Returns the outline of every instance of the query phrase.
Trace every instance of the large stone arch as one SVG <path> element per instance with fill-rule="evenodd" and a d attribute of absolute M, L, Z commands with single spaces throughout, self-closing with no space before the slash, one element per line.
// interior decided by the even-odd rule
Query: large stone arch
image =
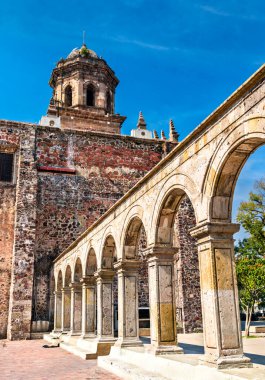
<path fill-rule="evenodd" d="M 121 256 L 120 253 L 120 240 L 117 235 L 118 233 L 117 229 L 115 229 L 113 225 L 109 225 L 105 230 L 102 235 L 101 242 L 100 240 L 99 256 L 97 262 L 98 266 L 98 270 L 102 268 L 102 264 L 104 253 L 104 249 L 106 246 L 107 240 L 111 238 L 113 239 L 113 241 L 115 248 L 115 254 L 116 260 Z"/>
<path fill-rule="evenodd" d="M 56 291 L 60 291 L 62 289 L 63 285 L 63 277 L 62 272 L 60 269 L 56 277 L 56 288 L 55 286 Z"/>
<path fill-rule="evenodd" d="M 98 266 L 97 263 L 97 258 L 95 250 L 93 246 L 89 246 L 88 252 L 87 253 L 85 257 L 85 261 L 84 274 L 85 276 L 92 275 L 93 275 L 95 271 L 96 271 Z"/>
<path fill-rule="evenodd" d="M 84 270 L 80 256 L 77 256 L 76 260 L 75 261 L 74 268 L 73 272 L 74 282 L 79 282 L 83 276 Z"/>
<path fill-rule="evenodd" d="M 149 241 L 153 243 L 157 242 L 157 228 L 161 214 L 161 210 L 165 201 L 168 197 L 170 193 L 174 191 L 179 192 L 180 196 L 179 200 L 186 194 L 191 201 L 194 209 L 196 220 L 198 220 L 196 204 L 197 206 L 200 202 L 198 188 L 188 175 L 180 174 L 174 174 L 165 182 L 160 190 L 158 195 L 154 203 L 155 206 L 152 215 L 150 219 L 150 224 L 148 229 Z"/>
<path fill-rule="evenodd" d="M 120 243 L 122 255 L 122 259 L 125 259 L 126 255 L 125 256 L 125 251 L 126 239 L 128 238 L 128 232 L 130 228 L 131 230 L 129 233 L 133 233 L 132 229 L 134 229 L 134 233 L 139 233 L 141 228 L 143 228 L 145 232 L 146 236 L 146 241 L 147 239 L 147 223 L 146 216 L 143 209 L 140 205 L 135 205 L 130 209 L 125 218 L 122 229 Z"/>
<path fill-rule="evenodd" d="M 238 177 L 245 163 L 250 155 L 263 144 L 265 144 L 265 118 L 258 116 L 253 116 L 252 118 L 245 120 L 232 129 L 220 145 L 213 158 L 209 166 L 204 187 L 204 193 L 208 199 L 207 211 L 208 219 L 212 221 L 219 220 L 226 222 L 231 222 L 231 217 L 233 196 Z"/>
<path fill-rule="evenodd" d="M 68 263 L 65 268 L 63 272 L 64 275 L 63 280 L 64 287 L 69 286 L 72 281 L 72 274 L 73 272 L 70 264 Z"/>

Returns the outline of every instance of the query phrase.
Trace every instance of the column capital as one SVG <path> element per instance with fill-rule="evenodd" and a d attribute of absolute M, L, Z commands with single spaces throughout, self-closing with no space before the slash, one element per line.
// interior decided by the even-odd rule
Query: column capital
<path fill-rule="evenodd" d="M 206 221 L 206 222 L 201 223 L 189 230 L 191 236 L 200 240 L 208 240 L 231 239 L 234 233 L 238 232 L 240 228 L 240 224 L 232 223 L 218 223 L 210 222 Z"/>
<path fill-rule="evenodd" d="M 71 282 L 69 285 L 70 289 L 76 290 L 81 289 L 81 283 L 79 282 L 74 281 L 76 282 Z"/>
<path fill-rule="evenodd" d="M 98 269 L 94 274 L 94 275 L 97 281 L 98 279 L 111 280 L 111 282 L 115 274 L 115 271 L 111 269 Z"/>
<path fill-rule="evenodd" d="M 95 285 L 96 277 L 95 279 L 94 273 L 93 275 L 85 276 L 83 276 L 80 280 L 81 285 L 85 286 L 86 285 Z"/>
<path fill-rule="evenodd" d="M 136 260 L 132 259 L 133 260 L 119 259 L 114 265 L 115 270 L 120 271 L 138 271 L 139 268 L 141 264 L 140 260 Z"/>
<path fill-rule="evenodd" d="M 157 244 L 155 245 L 150 247 L 145 250 L 145 253 L 147 257 L 147 258 L 166 259 L 164 260 L 173 259 L 174 255 L 178 253 L 179 250 L 178 247 L 174 247 L 167 245 Z"/>

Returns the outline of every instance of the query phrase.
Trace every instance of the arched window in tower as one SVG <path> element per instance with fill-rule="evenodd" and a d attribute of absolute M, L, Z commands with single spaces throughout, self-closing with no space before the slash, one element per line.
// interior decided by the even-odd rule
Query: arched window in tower
<path fill-rule="evenodd" d="M 109 90 L 106 95 L 106 107 L 107 113 L 111 114 L 112 112 L 111 96 Z"/>
<path fill-rule="evenodd" d="M 69 84 L 65 89 L 65 106 L 68 107 L 72 106 L 72 88 Z"/>
<path fill-rule="evenodd" d="M 95 91 L 93 86 L 91 85 L 90 84 L 87 88 L 86 95 L 86 105 L 89 106 L 95 106 Z"/>

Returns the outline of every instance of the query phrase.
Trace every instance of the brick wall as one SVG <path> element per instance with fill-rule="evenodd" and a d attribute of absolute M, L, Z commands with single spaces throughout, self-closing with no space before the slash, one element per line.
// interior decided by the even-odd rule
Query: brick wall
<path fill-rule="evenodd" d="M 39 171 L 38 176 L 36 246 L 35 263 L 35 276 L 33 320 L 48 320 L 49 316 L 48 306 L 49 300 L 49 274 L 53 259 L 74 240 L 81 233 L 96 220 L 154 166 L 173 145 L 152 140 L 141 140 L 129 137 L 77 131 L 64 131 L 47 128 L 37 128 L 37 163 L 39 168 L 48 167 L 70 168 L 76 170 L 75 174 L 68 174 Z"/>

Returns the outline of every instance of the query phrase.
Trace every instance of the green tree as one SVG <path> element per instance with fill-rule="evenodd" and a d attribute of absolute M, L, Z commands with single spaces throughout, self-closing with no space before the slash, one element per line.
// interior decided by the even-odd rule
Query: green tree
<path fill-rule="evenodd" d="M 249 200 L 240 204 L 237 217 L 237 220 L 244 228 L 250 235 L 251 240 L 250 244 L 255 246 L 256 253 L 262 257 L 264 257 L 265 253 L 265 179 L 256 182 L 254 187 L 256 191 L 249 194 Z"/>
<path fill-rule="evenodd" d="M 244 239 L 236 248 L 236 267 L 238 283 L 240 307 L 244 311 L 246 315 L 245 332 L 245 336 L 249 336 L 249 329 L 251 320 L 251 316 L 254 310 L 255 304 L 260 305 L 265 302 L 265 259 L 256 253 L 255 249 L 252 245 L 253 239 Z"/>
<path fill-rule="evenodd" d="M 253 313 L 255 304 L 260 304 L 265 302 L 265 178 L 255 183 L 255 192 L 250 192 L 249 196 L 249 200 L 240 204 L 238 212 L 237 219 L 249 234 L 248 238 L 238 242 L 239 243 L 235 250 L 236 252 L 236 268 L 238 280 L 240 307 L 246 313 L 245 335 L 249 337 L 249 328 L 251 320 L 251 314 Z"/>

